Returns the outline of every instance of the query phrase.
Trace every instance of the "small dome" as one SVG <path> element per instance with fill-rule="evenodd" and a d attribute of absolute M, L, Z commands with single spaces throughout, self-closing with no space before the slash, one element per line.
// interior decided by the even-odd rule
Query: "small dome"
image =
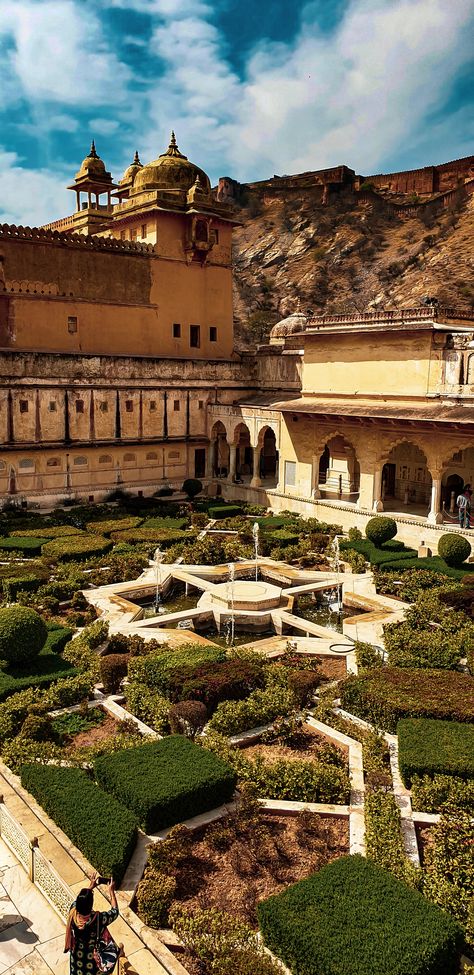
<path fill-rule="evenodd" d="M 137 173 L 141 169 L 143 169 L 143 166 L 139 158 L 138 151 L 135 151 L 135 155 L 132 164 L 126 169 L 122 178 L 119 182 L 120 186 L 132 184 Z"/>
<path fill-rule="evenodd" d="M 110 174 L 106 173 L 105 165 L 103 161 L 97 154 L 94 140 L 92 140 L 91 147 L 89 153 L 82 162 L 80 169 L 76 175 L 76 180 L 87 176 L 102 179 L 108 178 Z"/>
<path fill-rule="evenodd" d="M 305 330 L 308 320 L 307 316 L 300 312 L 295 312 L 283 319 L 273 326 L 270 333 L 270 340 L 277 339 L 283 339 L 294 334 Z"/>
<path fill-rule="evenodd" d="M 203 190 L 207 195 L 211 190 L 209 178 L 206 173 L 196 165 L 189 161 L 187 157 L 179 151 L 174 132 L 172 132 L 169 146 L 166 152 L 141 168 L 134 178 L 133 193 L 141 192 L 151 189 L 160 190 L 169 189 L 188 191 L 195 183 L 198 176 Z"/>

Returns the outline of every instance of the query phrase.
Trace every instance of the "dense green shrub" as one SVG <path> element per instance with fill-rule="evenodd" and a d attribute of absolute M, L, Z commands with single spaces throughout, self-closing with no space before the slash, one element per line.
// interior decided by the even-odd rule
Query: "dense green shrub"
<path fill-rule="evenodd" d="M 129 752 L 124 752 L 98 759 L 95 764 L 97 779 L 105 790 L 118 797 L 137 814 L 140 823 L 148 833 L 156 831 L 214 808 L 229 800 L 234 792 L 236 777 L 232 769 L 215 756 L 194 744 L 182 736 L 171 736 L 160 741 L 144 745 Z"/>
<path fill-rule="evenodd" d="M 382 516 L 376 516 L 368 520 L 365 529 L 366 537 L 377 547 L 381 548 L 383 544 L 394 538 L 397 533 L 397 528 L 396 521 L 390 517 Z"/>
<path fill-rule="evenodd" d="M 176 894 L 177 884 L 174 878 L 158 871 L 147 870 L 137 889 L 137 905 L 140 918 L 148 925 L 155 928 L 162 928 L 168 925 L 168 913 Z"/>
<path fill-rule="evenodd" d="M 382 665 L 382 657 L 380 652 L 370 643 L 360 641 L 356 641 L 354 645 L 354 649 L 356 656 L 356 661 L 359 671 L 383 666 Z"/>
<path fill-rule="evenodd" d="M 263 690 L 255 690 L 244 701 L 226 701 L 219 704 L 210 722 L 210 727 L 221 734 L 234 735 L 272 722 L 275 718 L 289 714 L 296 706 L 296 698 L 292 691 L 286 688 L 270 686 Z"/>
<path fill-rule="evenodd" d="M 14 737 L 18 734 L 27 715 L 32 708 L 37 713 L 44 713 L 55 708 L 68 707 L 79 702 L 88 697 L 92 687 L 92 682 L 88 673 L 60 679 L 54 682 L 47 689 L 41 690 L 31 686 L 14 693 L 0 705 L 0 742 L 2 746 L 5 741 Z"/>
<path fill-rule="evenodd" d="M 43 653 L 48 652 L 58 654 L 62 653 L 66 645 L 70 640 L 74 632 L 70 627 L 64 626 L 58 623 L 46 624 L 47 628 L 47 635 L 46 642 L 43 649 Z"/>
<path fill-rule="evenodd" d="M 474 678 L 455 671 L 429 670 L 413 670 L 392 667 L 376 668 L 358 676 L 350 676 L 339 685 L 342 705 L 345 709 L 387 731 L 395 733 L 399 719 L 409 717 L 425 717 L 474 723 Z"/>
<path fill-rule="evenodd" d="M 431 832 L 431 842 L 426 851 L 424 870 L 423 892 L 425 896 L 451 914 L 464 929 L 467 946 L 467 953 L 472 957 L 474 950 L 474 879 L 473 860 L 474 838 L 474 819 L 471 813 L 451 809 L 443 812 L 438 823 L 433 826 Z"/>
<path fill-rule="evenodd" d="M 194 700 L 185 700 L 171 706 L 169 712 L 169 721 L 171 730 L 173 734 L 181 734 L 192 739 L 194 739 L 198 731 L 202 730 L 208 719 L 208 712 L 206 707 L 202 702 Z"/>
<path fill-rule="evenodd" d="M 398 572 L 410 569 L 426 570 L 431 573 L 442 574 L 451 579 L 462 581 L 467 573 L 471 573 L 474 581 L 474 563 L 465 563 L 459 568 L 448 566 L 444 559 L 439 556 L 434 556 L 423 558 L 413 557 L 409 557 L 410 552 L 400 554 L 408 557 L 402 559 L 394 559 L 383 564 L 384 571 Z"/>
<path fill-rule="evenodd" d="M 158 516 L 147 517 L 142 526 L 143 528 L 158 529 L 173 529 L 181 530 L 187 528 L 189 524 L 189 516 L 185 515 L 181 516 L 175 516 L 162 515 Z M 191 516 L 192 520 L 200 514 L 196 512 Z M 206 516 L 205 521 L 206 525 L 208 520 Z"/>
<path fill-rule="evenodd" d="M 122 679 L 127 676 L 128 662 L 128 654 L 118 653 L 104 655 L 100 659 L 100 675 L 104 688 L 105 694 L 112 694 L 117 693 Z"/>
<path fill-rule="evenodd" d="M 130 681 L 138 681 L 161 693 L 167 693 L 171 673 L 184 667 L 196 667 L 217 664 L 225 660 L 226 656 L 225 651 L 219 647 L 205 646 L 198 644 L 188 644 L 177 650 L 162 650 L 154 651 L 144 657 L 136 657 L 130 661 L 129 670 Z"/>
<path fill-rule="evenodd" d="M 392 571 L 387 571 L 387 569 L 375 570 L 375 580 L 377 593 L 395 595 L 408 602 L 414 602 L 424 592 L 428 590 L 433 591 L 447 585 L 457 585 L 453 582 L 448 582 L 444 574 L 426 569 L 409 568 L 396 574 Z"/>
<path fill-rule="evenodd" d="M 462 536 L 451 533 L 446 533 L 439 538 L 438 547 L 438 553 L 444 560 L 448 566 L 455 567 L 461 566 L 471 554 L 471 546 L 468 540 Z"/>
<path fill-rule="evenodd" d="M 218 520 L 226 518 L 232 518 L 242 514 L 242 508 L 237 505 L 216 505 L 209 508 L 209 517 L 213 520 Z"/>
<path fill-rule="evenodd" d="M 59 627 L 48 630 L 45 645 L 38 656 L 28 665 L 18 666 L 10 665 L 7 671 L 0 671 L 0 702 L 14 694 L 26 688 L 47 688 L 61 676 L 75 676 L 76 672 L 69 663 L 59 655 L 72 634 L 72 630 L 66 627 Z"/>
<path fill-rule="evenodd" d="M 399 744 L 399 767 L 404 784 L 409 787 L 414 775 L 433 775 L 437 773 L 457 776 L 463 779 L 474 779 L 474 724 L 459 723 L 455 721 L 446 721 L 427 719 L 405 719 L 398 722 L 397 729 Z"/>
<path fill-rule="evenodd" d="M 267 954 L 257 939 L 257 934 L 251 927 L 232 915 L 214 908 L 210 909 L 195 909 L 191 912 L 186 911 L 180 904 L 174 904 L 170 913 L 171 924 L 181 943 L 206 966 L 209 975 L 284 975 L 281 965 Z"/>
<path fill-rule="evenodd" d="M 414 550 L 406 547 L 401 542 L 393 541 L 384 543 L 382 547 L 378 547 L 371 541 L 367 538 L 360 540 L 355 540 L 351 542 L 343 541 L 340 544 L 340 549 L 345 558 L 346 553 L 353 552 L 360 554 L 373 566 L 382 566 L 385 570 L 394 563 L 400 566 L 404 565 L 405 561 L 412 560 L 416 554 Z"/>
<path fill-rule="evenodd" d="M 160 734 L 167 734 L 169 730 L 169 714 L 170 704 L 169 700 L 143 682 L 135 680 L 125 686 L 127 709 L 140 720 Z"/>
<path fill-rule="evenodd" d="M 379 866 L 389 871 L 410 887 L 418 887 L 421 879 L 418 872 L 406 857 L 401 830 L 401 815 L 394 794 L 377 788 L 366 792 L 364 808 L 366 849 L 366 856 Z"/>
<path fill-rule="evenodd" d="M 13 536 L 15 537 L 0 538 L 0 550 L 15 551 L 21 552 L 25 556 L 32 556 L 41 554 L 44 538 L 34 537 Z"/>
<path fill-rule="evenodd" d="M 38 656 L 46 641 L 47 635 L 46 625 L 41 617 L 34 610 L 21 606 L 16 605 L 0 609 L 0 660 L 4 660 L 10 665 L 25 665 Z"/>
<path fill-rule="evenodd" d="M 199 479 L 193 478 L 186 478 L 182 486 L 182 490 L 187 496 L 192 501 L 196 496 L 202 492 L 203 487 L 202 483 Z"/>
<path fill-rule="evenodd" d="M 31 593 L 36 592 L 41 585 L 43 580 L 35 573 L 29 573 L 25 572 L 22 574 L 18 572 L 12 567 L 11 572 L 11 576 L 3 578 L 1 582 L 3 596 L 5 600 L 10 603 L 15 602 L 19 593 Z"/>
<path fill-rule="evenodd" d="M 452 775 L 440 775 L 436 774 L 432 777 L 428 775 L 421 777 L 414 774 L 411 783 L 411 793 L 412 805 L 415 810 L 432 813 L 439 813 L 448 808 L 457 808 L 474 814 L 474 780 L 465 781 Z"/>
<path fill-rule="evenodd" d="M 98 535 L 88 534 L 76 536 L 69 536 L 65 538 L 56 538 L 44 544 L 42 548 L 42 555 L 49 559 L 57 559 L 61 561 L 72 561 L 90 558 L 102 554 L 111 549 L 113 544 L 110 540 Z"/>
<path fill-rule="evenodd" d="M 123 518 L 111 519 L 100 521 L 91 521 L 86 523 L 86 528 L 89 533 L 97 534 L 103 536 L 108 536 L 117 531 L 127 531 L 135 529 L 142 524 L 143 518 L 136 516 L 131 516 Z"/>
<path fill-rule="evenodd" d="M 166 692 L 173 702 L 192 699 L 204 703 L 209 711 L 213 711 L 221 701 L 232 700 L 240 700 L 247 697 L 253 690 L 264 685 L 263 668 L 256 663 L 236 659 L 219 662 L 206 662 L 202 664 L 184 666 L 168 669 L 166 681 Z"/>
<path fill-rule="evenodd" d="M 136 817 L 122 803 L 96 786 L 83 770 L 34 764 L 22 766 L 21 774 L 22 786 L 30 792 L 46 812 L 100 873 L 108 877 L 112 875 L 118 884 L 121 880 L 135 847 L 137 831 Z"/>
<path fill-rule="evenodd" d="M 462 945 L 462 932 L 456 923 L 441 910 L 379 866 L 358 855 L 338 859 L 318 872 L 258 904 L 258 915 L 265 942 L 297 975 L 409 975 L 458 975 Z"/>

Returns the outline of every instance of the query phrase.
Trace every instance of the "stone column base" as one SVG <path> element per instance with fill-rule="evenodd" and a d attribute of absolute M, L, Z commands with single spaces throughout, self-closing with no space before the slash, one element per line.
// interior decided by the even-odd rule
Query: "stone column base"
<path fill-rule="evenodd" d="M 384 508 L 382 500 L 375 500 L 373 504 L 373 511 L 378 513 L 379 512 L 383 512 Z"/>
<path fill-rule="evenodd" d="M 434 512 L 430 511 L 427 517 L 428 524 L 432 524 L 437 525 L 443 523 L 443 516 L 441 512 Z"/>

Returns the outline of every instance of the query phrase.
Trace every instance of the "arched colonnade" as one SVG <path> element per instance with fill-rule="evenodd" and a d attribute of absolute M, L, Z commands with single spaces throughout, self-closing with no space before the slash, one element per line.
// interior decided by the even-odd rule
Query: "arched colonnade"
<path fill-rule="evenodd" d="M 245 421 L 235 419 L 225 424 L 222 420 L 217 420 L 211 428 L 207 476 L 242 483 L 254 487 L 277 487 L 279 478 L 279 459 L 277 433 L 272 425 L 263 423 L 258 425 L 253 439 L 249 427 Z"/>

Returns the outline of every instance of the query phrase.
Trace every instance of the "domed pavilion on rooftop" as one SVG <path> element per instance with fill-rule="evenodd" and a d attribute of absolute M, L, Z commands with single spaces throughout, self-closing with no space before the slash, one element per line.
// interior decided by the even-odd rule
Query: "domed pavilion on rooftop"
<path fill-rule="evenodd" d="M 297 311 L 275 324 L 271 330 L 270 335 L 270 344 L 282 344 L 288 338 L 292 336 L 305 331 L 308 320 L 307 316 L 301 312 Z"/>
<path fill-rule="evenodd" d="M 170 190 L 187 192 L 195 183 L 198 176 L 203 193 L 209 194 L 211 190 L 209 177 L 202 169 L 190 161 L 178 148 L 174 131 L 172 132 L 168 149 L 157 158 L 144 166 L 136 173 L 130 195 L 134 196 L 148 190 Z"/>

